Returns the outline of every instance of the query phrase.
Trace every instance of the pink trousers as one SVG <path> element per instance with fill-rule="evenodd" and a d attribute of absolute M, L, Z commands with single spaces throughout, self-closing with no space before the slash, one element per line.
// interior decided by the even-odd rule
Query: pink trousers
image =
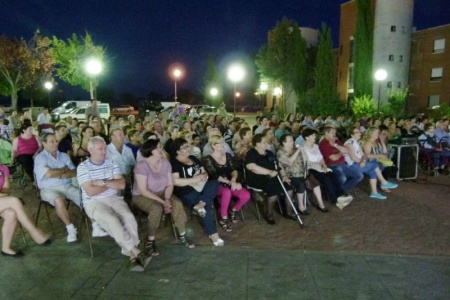
<path fill-rule="evenodd" d="M 250 194 L 248 190 L 244 188 L 236 191 L 232 191 L 230 187 L 226 187 L 221 185 L 218 190 L 217 195 L 220 199 L 220 214 L 222 218 L 228 215 L 228 211 L 232 197 L 236 197 L 237 200 L 233 208 L 235 211 L 239 211 L 250 199 Z"/>

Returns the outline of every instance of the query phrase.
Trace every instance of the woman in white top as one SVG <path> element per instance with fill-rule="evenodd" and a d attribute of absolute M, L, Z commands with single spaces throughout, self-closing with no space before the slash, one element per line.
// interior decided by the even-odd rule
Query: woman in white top
<path fill-rule="evenodd" d="M 336 204 L 338 208 L 342 209 L 352 201 L 353 197 L 344 195 L 344 192 L 341 188 L 338 180 L 334 173 L 327 166 L 317 144 L 315 144 L 317 131 L 307 127 L 302 131 L 302 135 L 305 140 L 303 146 L 303 150 L 307 159 L 306 163 L 309 171 L 323 186 L 331 202 Z"/>
<path fill-rule="evenodd" d="M 385 200 L 387 197 L 377 192 L 377 177 L 381 184 L 381 188 L 390 189 L 396 188 L 398 185 L 387 181 L 382 175 L 377 163 L 372 161 L 368 161 L 358 141 L 361 139 L 361 133 L 360 129 L 352 126 L 349 130 L 349 134 L 351 138 L 347 140 L 344 144 L 350 152 L 344 155 L 345 160 L 348 165 L 369 176 L 370 182 L 371 192 L 370 197 L 376 199 Z"/>

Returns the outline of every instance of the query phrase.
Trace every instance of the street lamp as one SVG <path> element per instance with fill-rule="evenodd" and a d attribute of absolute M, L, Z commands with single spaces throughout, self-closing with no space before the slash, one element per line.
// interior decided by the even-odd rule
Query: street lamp
<path fill-rule="evenodd" d="M 262 93 L 264 96 L 264 108 L 266 105 L 266 96 L 267 98 L 266 93 L 268 88 L 268 84 L 263 82 L 263 83 L 260 84 L 260 89 Z M 260 104 L 261 106 L 261 103 Z"/>
<path fill-rule="evenodd" d="M 50 93 L 54 86 L 52 82 L 48 81 L 47 80 L 44 84 L 45 89 L 48 91 L 48 108 L 50 111 Z"/>
<path fill-rule="evenodd" d="M 234 92 L 233 96 L 234 108 L 233 107 L 234 114 L 234 118 L 236 115 L 236 84 L 243 79 L 245 75 L 245 71 L 243 67 L 238 64 L 234 64 L 229 67 L 227 75 L 228 75 L 228 79 L 234 83 Z"/>
<path fill-rule="evenodd" d="M 177 68 L 173 70 L 173 75 L 175 86 L 175 90 L 174 97 L 176 103 L 177 100 L 177 80 L 181 77 L 182 73 L 180 69 Z"/>
<path fill-rule="evenodd" d="M 88 74 L 90 77 L 90 93 L 91 99 L 96 99 L 96 87 L 97 85 L 95 81 L 98 74 L 100 74 L 103 70 L 102 62 L 97 59 L 93 58 L 86 60 L 85 66 L 85 70 Z"/>
<path fill-rule="evenodd" d="M 381 83 L 386 79 L 388 74 L 387 74 L 386 70 L 382 69 L 378 69 L 375 73 L 374 75 L 375 79 L 379 82 L 378 97 L 377 113 L 379 116 L 380 112 L 380 107 L 381 89 Z"/>

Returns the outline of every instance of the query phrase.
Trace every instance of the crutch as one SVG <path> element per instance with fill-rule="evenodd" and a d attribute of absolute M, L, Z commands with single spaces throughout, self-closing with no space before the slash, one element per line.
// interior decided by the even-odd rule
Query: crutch
<path fill-rule="evenodd" d="M 304 224 L 300 217 L 300 216 L 297 210 L 294 205 L 292 200 L 288 193 L 278 172 L 278 164 L 275 158 L 274 161 L 275 169 L 277 172 L 277 177 L 280 184 L 283 190 L 288 201 L 293 209 L 296 219 L 298 220 L 301 228 L 304 228 Z M 299 201 L 301 201 L 300 199 Z"/>

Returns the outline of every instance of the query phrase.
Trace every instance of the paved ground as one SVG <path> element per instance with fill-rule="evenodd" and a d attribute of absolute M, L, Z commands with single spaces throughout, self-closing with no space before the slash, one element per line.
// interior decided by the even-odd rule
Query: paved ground
<path fill-rule="evenodd" d="M 301 230 L 296 222 L 277 217 L 277 225 L 271 226 L 256 218 L 254 204 L 250 203 L 244 210 L 245 222 L 238 223 L 231 234 L 221 233 L 226 243 L 224 248 L 214 248 L 204 235 L 195 216 L 188 223 L 189 233 L 198 246 L 195 250 L 189 250 L 176 243 L 169 226 L 160 229 L 157 236 L 162 256 L 153 259 L 145 272 L 138 274 L 129 272 L 126 267 L 126 258 L 120 255 L 120 250 L 110 238 L 95 239 L 93 243 L 95 258 L 90 258 L 85 229 L 80 233 L 81 241 L 70 245 L 66 243 L 63 227 L 51 209 L 50 214 L 56 231 L 54 244 L 49 247 L 35 246 L 28 236 L 29 247 L 25 249 L 26 256 L 19 260 L 0 257 L 0 299 L 64 299 L 68 298 L 99 299 L 271 299 L 450 299 L 450 176 L 438 176 L 423 184 L 399 181 L 400 187 L 389 195 L 388 201 L 374 202 L 368 196 L 368 184 L 364 183 L 356 191 L 357 195 L 354 201 L 342 211 L 333 206 L 330 213 L 325 214 L 311 208 L 311 215 L 304 218 L 307 227 Z M 37 209 L 34 187 L 21 188 L 15 187 L 12 194 L 22 195 L 33 217 Z M 25 247 L 18 233 L 14 242 L 15 249 Z M 77 210 L 73 206 L 70 211 L 81 231 Z M 40 215 L 40 227 L 49 230 L 45 215 Z M 145 235 L 145 222 L 143 218 L 141 232 Z"/>

